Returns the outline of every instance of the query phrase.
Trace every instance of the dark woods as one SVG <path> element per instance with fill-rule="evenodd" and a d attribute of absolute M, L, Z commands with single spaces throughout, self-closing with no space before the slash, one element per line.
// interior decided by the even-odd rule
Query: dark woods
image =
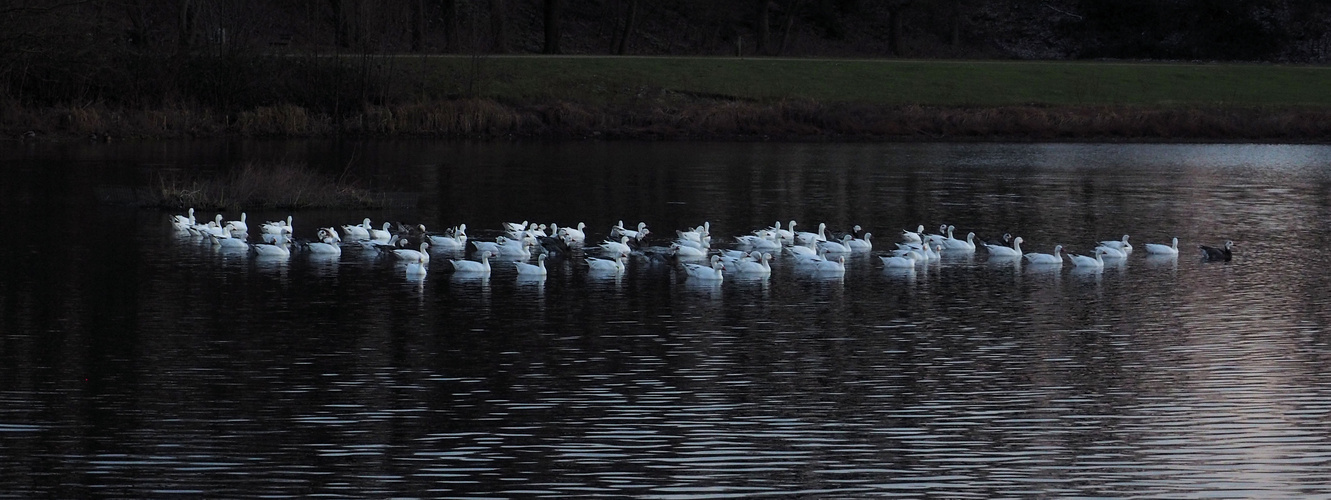
<path fill-rule="evenodd" d="M 489 54 L 739 55 L 742 56 L 1081 59 L 1081 58 L 1325 62 L 1331 57 L 1331 3 L 1315 0 L 0 0 L 0 109 L 6 113 L 43 106 L 68 107 L 61 121 L 87 121 L 93 129 L 109 117 L 80 115 L 87 108 L 178 110 L 191 116 L 161 118 L 233 126 L 248 119 L 257 123 L 268 114 L 283 122 L 278 129 L 302 126 L 305 112 L 328 116 L 342 128 L 341 116 L 366 115 L 366 106 L 398 106 L 439 100 L 469 100 L 478 92 L 474 85 L 450 85 L 449 95 L 433 95 L 431 77 L 402 78 L 401 58 L 381 58 L 385 54 L 455 54 L 474 58 L 469 75 L 448 75 L 446 78 L 476 81 Z M 78 129 L 77 123 L 46 124 L 52 127 Z"/>

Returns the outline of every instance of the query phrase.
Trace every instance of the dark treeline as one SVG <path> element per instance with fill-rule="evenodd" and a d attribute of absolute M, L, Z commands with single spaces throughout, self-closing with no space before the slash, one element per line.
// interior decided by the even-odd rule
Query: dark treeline
<path fill-rule="evenodd" d="M 393 95 L 417 100 L 456 96 L 413 95 L 403 89 L 419 82 L 392 81 L 393 70 L 371 56 L 383 54 L 541 54 L 702 55 L 1030 59 L 1134 59 L 1321 63 L 1331 58 L 1331 2 L 1320 0 L 737 0 L 209 0 L 0 0 L 0 111 L 47 106 L 81 107 L 93 105 L 135 109 L 185 108 L 194 113 L 215 113 L 229 123 L 240 111 L 287 105 L 337 118 L 368 104 L 400 104 Z"/>

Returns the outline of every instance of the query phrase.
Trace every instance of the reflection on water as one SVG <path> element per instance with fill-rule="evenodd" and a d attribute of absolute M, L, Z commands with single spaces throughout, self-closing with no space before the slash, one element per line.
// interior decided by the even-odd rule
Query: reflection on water
<path fill-rule="evenodd" d="M 14 238 L 0 248 L 9 270 L 0 277 L 0 445 L 4 497 L 230 497 L 745 497 L 976 497 L 1123 496 L 1322 497 L 1331 495 L 1331 396 L 1328 392 L 1328 240 L 1331 236 L 1331 149 L 1307 146 L 937 145 L 457 144 L 360 144 L 356 175 L 393 186 L 426 186 L 421 207 L 370 216 L 444 227 L 466 221 L 475 238 L 494 238 L 502 221 L 586 222 L 592 246 L 616 220 L 645 221 L 661 235 L 706 221 L 724 239 L 794 217 L 802 226 L 859 224 L 879 235 L 944 221 L 981 235 L 1020 234 L 1027 251 L 1089 253 L 1096 242 L 1128 233 L 1139 243 L 1181 240 L 1177 259 L 1135 254 L 1096 270 L 953 253 L 916 268 L 884 269 L 877 256 L 890 250 L 892 237 L 875 237 L 875 254 L 848 257 L 845 274 L 818 273 L 777 255 L 771 277 L 697 281 L 668 265 L 635 256 L 624 274 L 589 272 L 580 253 L 547 261 L 548 277 L 520 277 L 509 263 L 484 276 L 453 273 L 446 260 L 464 255 L 435 253 L 424 278 L 407 277 L 403 263 L 351 245 L 340 255 L 261 259 L 173 234 L 165 214 L 90 203 L 94 186 L 139 182 L 153 166 L 187 157 L 216 158 L 220 151 L 141 148 L 16 152 L 12 181 L 0 185 L 0 208 L 31 227 L 60 227 L 67 238 Z M 239 157 L 288 156 L 330 162 L 323 147 L 284 143 L 235 146 Z M 367 213 L 297 212 L 297 232 L 358 221 Z M 1240 245 L 1231 263 L 1201 263 L 1193 250 L 1230 239 Z M 249 213 L 255 220 L 278 220 L 286 213 Z"/>

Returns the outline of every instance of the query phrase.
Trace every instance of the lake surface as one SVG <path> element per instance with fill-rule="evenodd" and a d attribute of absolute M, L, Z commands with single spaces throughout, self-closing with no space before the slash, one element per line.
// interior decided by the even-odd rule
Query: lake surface
<path fill-rule="evenodd" d="M 483 144 L 395 141 L 338 144 L 322 142 L 1 144 L 0 205 L 8 231 L 0 259 L 0 498 L 146 497 L 563 498 L 1155 497 L 1330 498 L 1331 446 L 1331 147 L 1282 145 L 728 144 L 672 143 Z M 168 213 L 97 202 L 105 190 L 147 186 L 195 168 L 218 173 L 247 160 L 301 162 L 372 187 L 419 196 L 415 207 L 378 211 L 247 212 L 250 225 L 294 215 L 297 238 L 313 238 L 315 227 L 391 220 L 442 228 L 466 222 L 472 239 L 494 239 L 505 220 L 586 225 L 593 245 L 617 222 L 646 222 L 659 238 L 709 221 L 716 247 L 732 247 L 730 237 L 794 218 L 801 229 L 862 227 L 876 235 L 874 252 L 849 257 L 844 277 L 808 273 L 779 255 L 768 279 L 686 280 L 679 268 L 635 257 L 622 277 L 591 276 L 580 258 L 552 259 L 547 279 L 523 279 L 506 263 L 482 279 L 453 274 L 444 253 L 435 253 L 425 279 L 408 279 L 400 263 L 348 245 L 339 258 L 266 259 L 218 249 L 172 230 Z M 902 273 L 884 269 L 879 259 L 906 228 L 944 224 L 988 238 L 1007 232 L 1023 237 L 1025 251 L 1087 253 L 1095 243 L 1129 234 L 1138 251 L 1096 273 L 990 259 L 984 249 Z M 1176 238 L 1183 253 L 1176 259 L 1147 258 L 1141 244 Z M 1202 262 L 1196 247 L 1236 242 L 1233 262 Z"/>

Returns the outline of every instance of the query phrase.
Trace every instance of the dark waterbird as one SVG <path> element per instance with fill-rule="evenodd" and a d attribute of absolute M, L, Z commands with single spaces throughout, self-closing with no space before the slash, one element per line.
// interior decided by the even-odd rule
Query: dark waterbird
<path fill-rule="evenodd" d="M 1233 241 L 1226 241 L 1223 248 L 1217 248 L 1204 245 L 1198 245 L 1202 254 L 1202 259 L 1209 261 L 1225 261 L 1227 262 L 1232 260 L 1232 253 Z"/>

